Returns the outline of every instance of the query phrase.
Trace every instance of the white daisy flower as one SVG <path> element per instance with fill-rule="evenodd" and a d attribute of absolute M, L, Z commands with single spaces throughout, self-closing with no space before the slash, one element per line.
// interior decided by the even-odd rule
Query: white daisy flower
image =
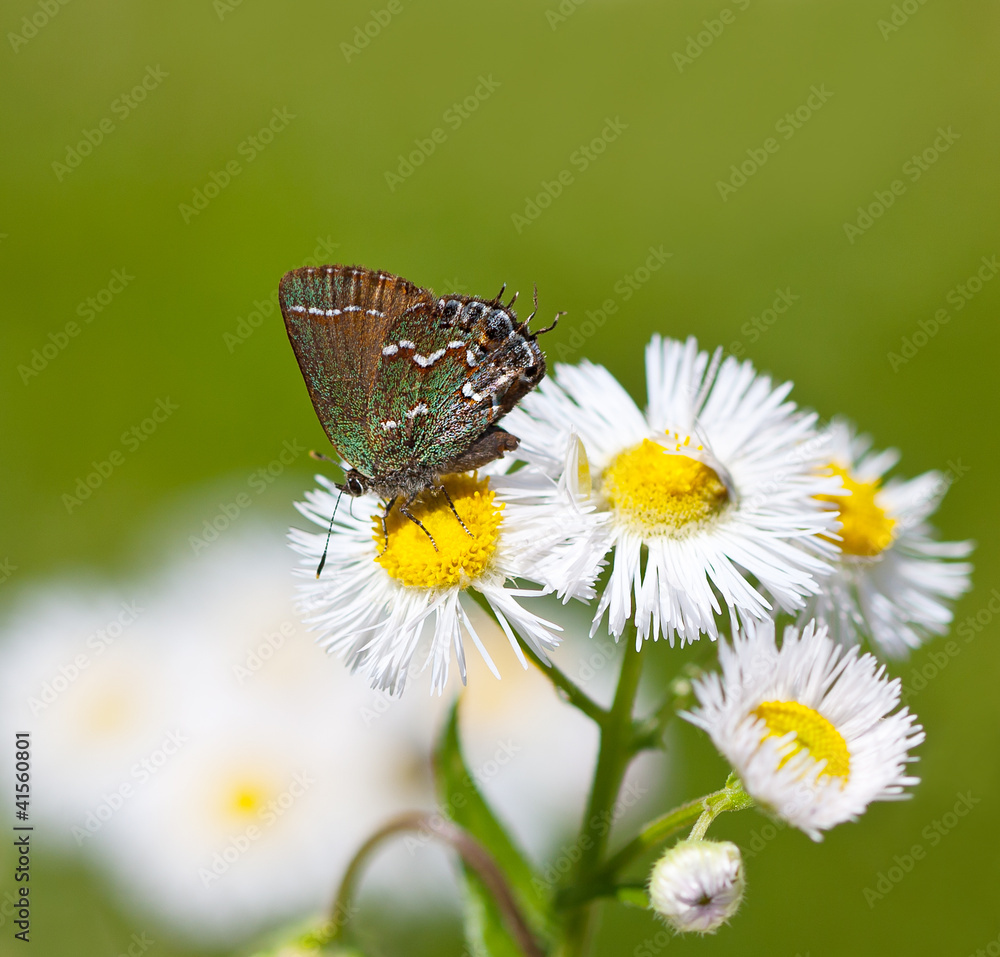
<path fill-rule="evenodd" d="M 507 417 L 512 431 L 522 439 L 519 455 L 555 475 L 563 463 L 552 453 L 565 447 L 567 433 L 578 433 L 593 471 L 593 488 L 603 521 L 578 548 L 601 555 L 614 548 L 613 572 L 597 607 L 592 634 L 607 612 L 612 635 L 620 636 L 633 614 L 638 628 L 637 644 L 648 637 L 678 636 L 682 645 L 705 635 L 718 637 L 715 615 L 726 607 L 733 622 L 767 618 L 776 610 L 799 610 L 806 596 L 818 592 L 817 578 L 830 570 L 825 558 L 836 550 L 817 536 L 835 527 L 814 496 L 840 488 L 835 480 L 817 477 L 816 467 L 825 461 L 813 414 L 801 414 L 787 398 L 792 384 L 773 385 L 769 378 L 756 373 L 750 363 L 727 357 L 718 368 L 691 338 L 683 343 L 654 336 L 645 353 L 649 407 L 644 414 L 607 370 L 586 361 L 575 367 L 562 365 Z"/>
<path fill-rule="evenodd" d="M 774 622 L 765 622 L 735 636 L 733 645 L 720 641 L 719 654 L 723 674 L 711 674 L 693 686 L 700 706 L 683 717 L 708 732 L 718 750 L 729 760 L 748 794 L 779 817 L 820 841 L 821 831 L 860 816 L 872 801 L 907 798 L 904 788 L 920 780 L 904 773 L 910 750 L 924 740 L 923 730 L 906 708 L 893 712 L 900 700 L 900 679 L 890 680 L 871 653 L 859 657 L 857 647 L 848 649 L 829 638 L 825 627 L 809 623 L 801 633 L 794 626 L 786 629 L 780 650 L 776 645 Z"/>
<path fill-rule="evenodd" d="M 823 496 L 824 500 L 835 505 L 842 526 L 839 531 L 840 559 L 820 594 L 812 597 L 802 617 L 814 617 L 828 625 L 836 640 L 853 645 L 866 636 L 888 657 L 904 657 L 931 636 L 946 634 L 953 617 L 951 603 L 970 588 L 971 563 L 956 561 L 972 553 L 972 542 L 936 542 L 927 518 L 935 511 L 949 485 L 942 473 L 932 471 L 908 481 L 892 479 L 882 485 L 883 476 L 900 458 L 897 450 L 871 451 L 871 437 L 856 435 L 851 425 L 842 420 L 833 420 L 827 431 L 831 438 L 829 470 L 842 480 L 848 495 Z"/>
<path fill-rule="evenodd" d="M 594 520 L 591 506 L 581 505 L 550 479 L 535 470 L 524 469 L 514 474 L 448 475 L 441 480 L 461 521 L 457 520 L 445 495 L 426 493 L 410 509 L 428 532 L 393 508 L 382 531 L 383 505 L 372 495 L 363 496 L 337 509 L 322 579 L 315 580 L 315 569 L 324 549 L 327 530 L 339 496 L 334 483 L 317 475 L 322 488 L 309 493 L 298 511 L 325 530 L 321 533 L 291 530 L 292 546 L 303 555 L 302 607 L 326 648 L 340 655 L 353 670 L 365 670 L 373 686 L 394 693 L 402 689 L 414 665 L 431 667 L 431 690 L 440 693 L 447 681 L 451 659 L 454 654 L 464 683 L 467 671 L 461 634 L 468 634 L 497 679 L 501 676 L 469 616 L 462 593 L 472 587 L 488 601 L 522 667 L 528 666 L 515 634 L 541 658 L 558 645 L 559 626 L 525 609 L 519 599 L 555 590 L 572 597 L 591 598 L 599 563 L 595 559 L 581 577 L 574 540 L 587 535 Z M 542 589 L 509 588 L 507 580 L 518 578 L 538 582 Z"/>
<path fill-rule="evenodd" d="M 678 932 L 713 933 L 735 914 L 744 898 L 745 882 L 742 858 L 739 848 L 730 842 L 689 840 L 679 842 L 662 856 L 652 868 L 649 884 L 650 903 L 654 911 L 662 917 Z"/>

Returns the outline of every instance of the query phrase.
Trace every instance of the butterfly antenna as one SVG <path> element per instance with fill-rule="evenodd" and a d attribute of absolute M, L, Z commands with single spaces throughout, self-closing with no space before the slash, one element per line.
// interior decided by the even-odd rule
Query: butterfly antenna
<path fill-rule="evenodd" d="M 314 450 L 310 450 L 309 454 L 311 458 L 320 461 L 324 461 L 336 465 L 340 465 L 337 461 L 325 455 Z"/>
<path fill-rule="evenodd" d="M 555 315 L 551 324 L 548 326 L 539 330 L 532 335 L 532 338 L 537 338 L 538 336 L 549 332 L 556 328 L 558 322 L 561 317 L 566 314 L 566 311 L 561 311 Z"/>
<path fill-rule="evenodd" d="M 331 516 L 322 556 L 316 571 L 316 579 L 319 579 L 326 562 L 328 551 L 329 542 L 332 534 L 332 530 L 336 513 L 341 499 L 344 492 L 344 488 L 340 487 L 340 493 L 336 501 L 334 510 Z"/>
<path fill-rule="evenodd" d="M 537 283 L 534 283 L 533 300 L 533 312 L 524 320 L 524 325 L 528 325 L 536 315 L 538 310 L 538 298 Z"/>

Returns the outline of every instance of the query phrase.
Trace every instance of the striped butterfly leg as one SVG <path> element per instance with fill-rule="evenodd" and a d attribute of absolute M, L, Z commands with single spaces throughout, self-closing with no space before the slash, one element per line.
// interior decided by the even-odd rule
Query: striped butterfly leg
<path fill-rule="evenodd" d="M 468 450 L 444 464 L 445 474 L 460 473 L 474 470 L 499 458 L 507 451 L 514 451 L 519 445 L 519 439 L 497 426 L 490 426 Z M 443 494 L 447 503 L 455 518 L 469 537 L 474 537 L 459 514 L 444 484 L 429 485 L 427 490 L 434 494 Z M 427 535 L 434 549 L 439 551 L 434 538 L 421 522 L 409 512 L 408 508 L 421 492 L 411 495 L 404 505 L 400 507 L 400 512 L 420 527 Z"/>
<path fill-rule="evenodd" d="M 381 521 L 384 543 L 382 550 L 377 557 L 380 558 L 384 555 L 388 548 L 388 538 L 387 519 L 399 496 L 395 494 L 388 502 L 381 517 Z"/>
<path fill-rule="evenodd" d="M 440 551 L 433 536 L 420 520 L 407 509 L 419 496 L 422 493 L 418 491 L 409 496 L 406 502 L 399 507 L 400 514 L 404 516 L 419 527 L 427 536 L 436 552 Z M 392 504 L 395 502 L 395 497 L 387 509 L 383 521 L 383 528 L 385 528 L 385 518 L 391 509 Z M 388 546 L 388 537 L 386 532 L 386 549 Z M 454 512 L 454 507 L 452 504 L 452 509 Z"/>
<path fill-rule="evenodd" d="M 435 494 L 439 493 L 443 494 L 454 516 L 469 537 L 474 537 L 473 535 L 459 515 L 447 489 L 442 483 L 441 485 L 430 486 L 429 490 Z"/>

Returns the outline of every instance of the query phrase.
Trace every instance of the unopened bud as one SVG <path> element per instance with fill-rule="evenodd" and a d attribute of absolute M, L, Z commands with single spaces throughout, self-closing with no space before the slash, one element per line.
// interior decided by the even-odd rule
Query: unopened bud
<path fill-rule="evenodd" d="M 649 894 L 652 908 L 678 932 L 713 933 L 733 916 L 740 906 L 745 886 L 742 858 L 738 847 L 730 842 L 696 841 L 680 841 L 666 852 L 654 866 L 650 875 Z"/>

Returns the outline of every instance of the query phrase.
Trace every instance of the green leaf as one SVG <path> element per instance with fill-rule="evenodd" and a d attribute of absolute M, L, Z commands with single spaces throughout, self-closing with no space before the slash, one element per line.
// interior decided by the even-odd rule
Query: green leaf
<path fill-rule="evenodd" d="M 439 742 L 435 764 L 438 793 L 443 811 L 456 824 L 472 835 L 490 854 L 502 872 L 524 918 L 541 944 L 552 939 L 551 913 L 553 889 L 538 876 L 494 814 L 475 784 L 462 756 L 458 728 L 459 706 L 456 702 Z M 484 884 L 470 868 L 464 867 L 465 881 L 467 941 L 474 955 L 486 957 L 524 957 L 508 928 L 501 911 Z"/>
<path fill-rule="evenodd" d="M 473 957 L 524 957 L 523 953 L 510 934 L 498 907 L 480 879 L 470 868 L 464 866 L 464 921 L 466 942 Z"/>

